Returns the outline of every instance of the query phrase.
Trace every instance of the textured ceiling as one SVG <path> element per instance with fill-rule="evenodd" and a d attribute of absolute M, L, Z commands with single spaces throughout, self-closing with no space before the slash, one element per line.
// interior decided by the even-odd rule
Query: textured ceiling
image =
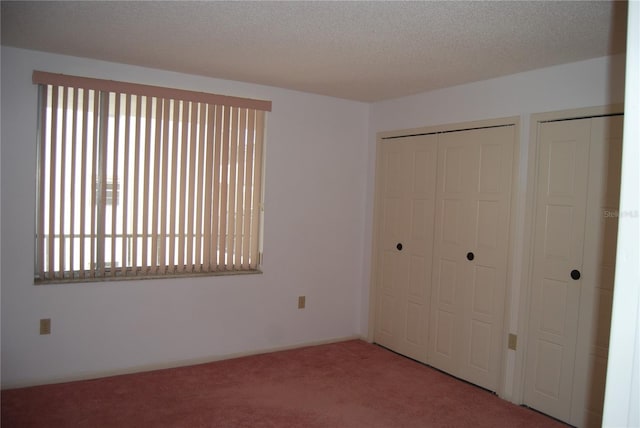
<path fill-rule="evenodd" d="M 623 2 L 574 1 L 534 2 L 525 1 L 483 2 L 311 2 L 162 2 L 158 1 L 130 2 L 95 1 L 79 2 L 2 2 L 2 44 L 12 46 L 274 86 L 368 102 L 394 98 L 452 85 L 485 79 L 543 67 L 624 52 L 627 4 Z"/>

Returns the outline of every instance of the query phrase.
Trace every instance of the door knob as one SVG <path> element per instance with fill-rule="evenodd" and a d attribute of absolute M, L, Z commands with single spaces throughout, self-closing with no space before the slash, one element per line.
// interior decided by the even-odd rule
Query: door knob
<path fill-rule="evenodd" d="M 398 243 L 396 246 L 397 250 L 400 251 L 402 250 L 403 246 L 401 243 Z"/>
<path fill-rule="evenodd" d="M 471 261 L 474 260 L 474 253 L 472 252 L 468 252 L 466 256 L 467 260 Z"/>
<path fill-rule="evenodd" d="M 580 271 L 574 269 L 574 270 L 571 271 L 570 275 L 573 280 L 578 280 L 581 276 L 581 275 Z"/>

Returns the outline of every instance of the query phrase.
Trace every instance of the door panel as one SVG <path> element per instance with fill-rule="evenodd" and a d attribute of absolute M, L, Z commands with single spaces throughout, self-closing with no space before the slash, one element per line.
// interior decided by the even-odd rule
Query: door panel
<path fill-rule="evenodd" d="M 378 269 L 378 311 L 379 315 L 376 320 L 376 341 L 381 344 L 390 347 L 396 346 L 399 324 L 398 314 L 401 310 L 401 301 L 402 289 L 407 285 L 403 284 L 402 255 L 395 250 L 395 243 L 405 239 L 407 220 L 406 201 L 404 197 L 405 189 L 408 183 L 408 170 L 404 164 L 407 156 L 401 146 L 386 145 L 383 150 L 381 163 L 383 172 L 381 176 L 381 205 L 378 211 L 382 213 L 379 248 L 379 253 L 377 259 Z"/>
<path fill-rule="evenodd" d="M 540 300 L 545 310 L 544 315 L 540 321 L 540 332 L 550 335 L 554 335 L 558 337 L 564 337 L 567 335 L 565 314 L 564 309 L 568 306 L 567 298 L 569 285 L 567 280 L 560 281 L 547 278 L 542 280 L 541 289 L 541 296 Z"/>
<path fill-rule="evenodd" d="M 460 269 L 457 262 L 443 257 L 436 261 L 437 265 L 434 275 L 438 282 L 433 284 L 438 286 L 433 288 L 431 301 L 432 311 L 432 328 L 430 332 L 429 345 L 430 352 L 429 363 L 439 369 L 451 372 L 455 370 L 456 366 L 455 358 L 459 351 L 454 349 L 455 339 L 454 335 L 457 328 L 455 324 L 458 317 L 456 304 L 457 300 L 457 286 L 459 279 Z"/>
<path fill-rule="evenodd" d="M 493 315 L 495 295 L 496 293 L 495 287 L 497 279 L 496 270 L 495 268 L 483 266 L 476 266 L 474 270 L 473 293 L 473 297 L 472 312 L 478 316 L 485 316 L 490 317 Z"/>
<path fill-rule="evenodd" d="M 431 357 L 439 362 L 439 365 L 435 366 L 436 368 L 453 370 L 455 369 L 454 360 L 457 351 L 453 348 L 455 339 L 454 336 L 456 317 L 455 313 L 446 309 L 442 308 L 438 310 L 435 327 L 436 332 L 434 353 Z"/>
<path fill-rule="evenodd" d="M 545 123 L 540 125 L 539 161 L 535 232 L 529 343 L 528 347 L 530 360 L 527 364 L 527 386 L 525 390 L 525 402 L 532 407 L 565 421 L 569 421 L 578 323 L 577 313 L 580 294 L 580 280 L 571 280 L 570 273 L 573 269 L 582 270 L 581 264 L 587 191 L 587 177 L 590 134 L 590 119 Z"/>
<path fill-rule="evenodd" d="M 500 367 L 509 226 L 514 133 L 512 126 L 442 134 L 439 141 L 439 163 L 443 168 L 436 194 L 436 233 L 434 245 L 434 264 L 439 267 L 433 271 L 432 310 L 432 326 L 430 338 L 430 364 L 440 369 L 494 391 L 498 386 Z"/>
<path fill-rule="evenodd" d="M 469 281 L 469 277 L 462 254 L 466 254 L 468 247 L 470 196 L 473 186 L 470 177 L 478 175 L 477 148 L 466 139 L 461 138 L 458 132 L 441 135 L 439 139 L 439 164 L 443 168 L 437 186 L 436 203 L 437 209 L 435 222 L 437 231 L 434 246 L 434 263 L 440 267 L 433 272 L 431 308 L 433 316 L 429 342 L 429 363 L 435 367 L 455 375 L 459 375 L 460 360 L 466 360 L 460 337 L 463 326 L 462 312 L 465 289 Z"/>
<path fill-rule="evenodd" d="M 419 136 L 387 141 L 381 144 L 380 181 L 383 190 L 378 195 L 378 212 L 382 212 L 381 227 L 379 233 L 377 274 L 378 308 L 375 330 L 375 341 L 397 352 L 422 361 L 426 360 L 426 349 L 430 287 L 428 279 L 431 275 L 435 185 L 437 145 L 435 136 Z"/>
<path fill-rule="evenodd" d="M 574 248 L 571 238 L 574 232 L 572 225 L 576 216 L 575 207 L 568 205 L 553 205 L 549 204 L 545 207 L 544 220 L 544 254 L 547 259 L 551 258 L 561 263 L 569 262 L 571 257 L 571 252 Z"/>
<path fill-rule="evenodd" d="M 491 324 L 487 322 L 481 322 L 477 320 L 471 320 L 471 339 L 468 358 L 468 364 L 475 370 L 480 371 L 486 374 L 490 373 L 491 355 L 491 351 L 490 347 L 493 330 Z"/>
<path fill-rule="evenodd" d="M 583 286 L 580 304 L 576 362 L 575 367 L 576 373 L 583 373 L 574 379 L 574 397 L 572 409 L 572 424 L 588 427 L 601 426 L 609 338 L 616 253 L 622 141 L 623 116 L 592 118 L 587 208 L 585 234 L 583 270 L 584 277 L 590 279 Z"/>
<path fill-rule="evenodd" d="M 504 172 L 503 160 L 504 162 L 503 153 L 504 147 L 499 144 L 483 143 L 480 148 L 480 164 L 478 186 L 478 191 L 484 193 L 500 193 L 504 187 L 502 172 Z"/>
<path fill-rule="evenodd" d="M 461 377 L 495 392 L 498 387 L 502 357 L 503 329 L 508 257 L 508 238 L 509 234 L 514 132 L 514 127 L 499 127 L 479 131 L 473 136 L 473 140 L 478 147 L 478 178 L 473 184 L 473 192 L 470 197 L 472 203 L 470 213 L 474 214 L 470 222 L 470 251 L 474 253 L 474 261 L 467 261 L 467 268 L 472 274 L 464 306 L 462 337 L 468 360 L 461 365 Z M 484 304 L 479 307 L 475 303 L 483 300 Z"/>
<path fill-rule="evenodd" d="M 481 201 L 477 201 L 476 216 L 473 222 L 479 226 L 476 228 L 475 247 L 479 250 L 497 250 L 499 246 L 499 241 L 502 235 L 500 229 L 503 225 L 500 224 L 500 205 L 499 201 L 491 200 L 485 200 Z"/>
<path fill-rule="evenodd" d="M 535 354 L 536 358 L 535 363 L 535 369 L 538 376 L 536 377 L 534 387 L 537 393 L 542 394 L 552 399 L 557 400 L 561 399 L 561 382 L 563 354 L 563 348 L 552 341 L 544 340 L 538 340 L 535 345 Z"/>
<path fill-rule="evenodd" d="M 575 156 L 578 151 L 588 155 L 589 120 L 573 121 L 567 125 L 568 130 L 559 130 L 563 125 L 559 122 L 544 125 L 543 138 L 549 133 L 553 134 L 547 138 L 553 138 L 546 148 L 548 152 L 548 158 L 544 160 L 548 164 L 546 173 L 548 177 L 547 182 L 548 189 L 546 193 L 549 196 L 561 197 L 566 196 L 570 197 L 584 187 L 583 176 L 576 171 L 576 162 L 580 171 L 584 173 L 584 157 L 576 159 Z M 566 134 L 573 131 L 577 132 L 576 136 Z M 556 137 L 555 132 L 561 134 Z"/>

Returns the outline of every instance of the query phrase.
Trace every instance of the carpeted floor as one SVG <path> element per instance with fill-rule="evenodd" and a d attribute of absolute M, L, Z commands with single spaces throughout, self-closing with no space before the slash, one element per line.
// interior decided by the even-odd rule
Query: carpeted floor
<path fill-rule="evenodd" d="M 462 427 L 565 427 L 561 423 L 528 409 L 511 404 L 490 393 L 374 345 L 357 340 L 234 359 L 200 365 L 76 382 L 1 391 L 1 427 L 226 427 Z"/>

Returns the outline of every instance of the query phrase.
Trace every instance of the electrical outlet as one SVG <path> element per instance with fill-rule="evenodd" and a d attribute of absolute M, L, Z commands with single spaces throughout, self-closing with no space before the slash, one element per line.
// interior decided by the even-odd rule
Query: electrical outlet
<path fill-rule="evenodd" d="M 47 335 L 51 334 L 51 320 L 52 319 L 49 318 L 45 319 L 40 319 L 40 335 Z"/>
<path fill-rule="evenodd" d="M 298 299 L 298 309 L 302 309 L 305 308 L 306 302 L 306 297 L 304 296 L 299 296 Z"/>
<path fill-rule="evenodd" d="M 508 339 L 508 349 L 512 350 L 516 350 L 517 346 L 517 335 L 513 334 L 509 334 Z"/>

